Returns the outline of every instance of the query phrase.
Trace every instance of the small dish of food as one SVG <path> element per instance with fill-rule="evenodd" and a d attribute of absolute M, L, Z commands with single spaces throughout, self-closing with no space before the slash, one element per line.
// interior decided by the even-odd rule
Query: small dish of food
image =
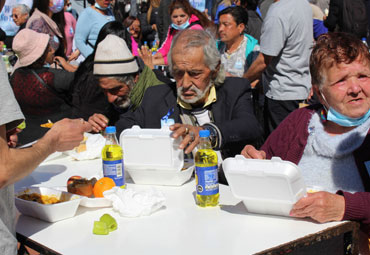
<path fill-rule="evenodd" d="M 30 187 L 19 190 L 15 194 L 15 204 L 19 212 L 25 215 L 31 216 L 48 222 L 54 222 L 73 217 L 76 213 L 78 207 L 81 201 L 82 197 L 78 195 L 63 191 L 50 188 L 42 187 Z"/>
<path fill-rule="evenodd" d="M 94 188 L 97 181 L 97 178 L 94 177 L 90 179 L 87 179 L 80 176 L 72 176 L 68 179 L 67 184 L 67 188 L 68 192 L 75 194 L 81 195 L 82 199 L 80 205 L 86 207 L 98 208 L 99 207 L 110 207 L 112 206 L 112 202 L 108 199 L 103 197 L 98 197 L 94 196 Z"/>

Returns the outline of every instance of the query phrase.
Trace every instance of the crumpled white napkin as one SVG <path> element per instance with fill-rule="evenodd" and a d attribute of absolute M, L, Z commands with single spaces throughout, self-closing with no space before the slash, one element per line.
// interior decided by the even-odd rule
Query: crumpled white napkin
<path fill-rule="evenodd" d="M 78 153 L 74 150 L 67 151 L 66 153 L 74 159 L 77 160 L 88 160 L 98 158 L 100 158 L 102 150 L 105 145 L 106 139 L 100 134 L 94 134 L 84 133 L 84 136 L 87 137 L 86 144 L 86 151 L 85 151 Z"/>
<path fill-rule="evenodd" d="M 104 197 L 112 201 L 113 209 L 119 213 L 123 217 L 133 217 L 148 216 L 158 210 L 165 205 L 165 197 L 163 193 L 154 188 L 146 190 L 135 191 L 134 189 L 130 188 L 122 189 L 118 187 L 114 187 L 111 189 L 103 192 Z"/>

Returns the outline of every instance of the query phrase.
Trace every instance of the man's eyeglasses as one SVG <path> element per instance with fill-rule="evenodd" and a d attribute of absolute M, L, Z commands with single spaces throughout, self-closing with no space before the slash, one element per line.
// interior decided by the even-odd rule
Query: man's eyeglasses
<path fill-rule="evenodd" d="M 16 14 L 12 14 L 11 16 L 14 20 L 14 18 L 17 19 L 18 19 L 18 15 Z"/>

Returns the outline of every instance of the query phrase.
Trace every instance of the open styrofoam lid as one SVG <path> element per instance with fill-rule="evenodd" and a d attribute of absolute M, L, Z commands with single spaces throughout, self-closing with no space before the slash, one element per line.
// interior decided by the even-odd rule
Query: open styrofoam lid
<path fill-rule="evenodd" d="M 238 155 L 234 158 L 229 158 L 223 161 L 223 168 L 230 187 L 234 195 L 235 196 L 241 199 L 252 199 L 278 201 L 284 201 L 294 203 L 302 196 L 306 194 L 304 182 L 299 169 L 296 165 L 290 162 L 281 160 L 280 158 L 273 158 L 269 160 L 247 159 L 240 155 Z"/>
<path fill-rule="evenodd" d="M 133 128 L 124 130 L 120 136 L 120 143 L 122 147 L 124 155 L 124 161 L 125 167 L 133 169 L 144 169 L 175 170 L 180 171 L 183 166 L 184 162 L 183 150 L 178 148 L 181 141 L 181 139 L 175 139 L 170 136 L 172 132 L 168 129 L 142 129 L 135 125 Z"/>

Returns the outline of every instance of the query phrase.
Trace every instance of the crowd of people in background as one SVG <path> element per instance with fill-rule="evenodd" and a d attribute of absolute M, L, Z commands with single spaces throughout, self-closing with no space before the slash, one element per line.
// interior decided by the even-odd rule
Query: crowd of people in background
<path fill-rule="evenodd" d="M 189 155 L 199 141 L 199 130 L 210 130 L 212 147 L 217 151 L 220 160 L 240 154 L 250 158 L 268 158 L 278 156 L 299 166 L 307 183 L 324 187 L 324 191 L 300 200 L 290 214 L 296 217 L 309 217 L 320 222 L 339 220 L 355 220 L 360 222 L 364 240 L 370 237 L 370 153 L 369 133 L 370 125 L 370 53 L 367 45 L 370 41 L 370 0 L 94 0 L 89 0 L 89 6 L 78 13 L 70 0 L 7 0 L 0 16 L 0 52 L 5 60 L 12 60 L 12 69 L 7 78 L 1 65 L 1 86 L 8 86 L 8 80 L 20 109 L 8 121 L 25 120 L 26 128 L 4 126 L 8 146 L 14 147 L 37 140 L 43 142 L 54 139 L 60 132 L 46 130 L 39 125 L 49 121 L 57 123 L 60 129 L 72 125 L 63 118 L 81 118 L 82 123 L 75 122 L 83 131 L 100 132 L 110 125 L 116 125 L 118 133 L 137 124 L 144 128 L 160 128 L 162 118 L 173 118 L 176 124 L 171 127 L 174 137 L 183 137 L 180 147 Z M 220 183 L 227 183 L 220 169 Z M 370 250 L 364 244 L 361 251 Z M 9 122 L 0 122 L 1 127 Z"/>

